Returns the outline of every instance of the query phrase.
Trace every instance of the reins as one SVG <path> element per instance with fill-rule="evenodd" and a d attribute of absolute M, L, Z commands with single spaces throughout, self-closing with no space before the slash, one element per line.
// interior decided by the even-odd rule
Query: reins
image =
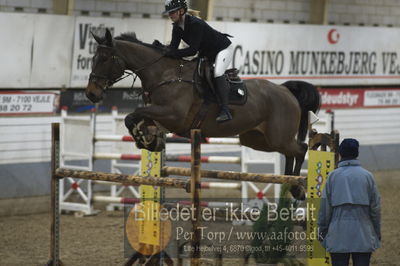
<path fill-rule="evenodd" d="M 168 80 L 164 81 L 162 81 L 156 85 L 152 87 L 149 89 L 144 89 L 144 91 L 149 92 L 149 93 L 159 87 L 173 83 L 178 82 L 184 82 L 192 84 L 196 83 L 195 82 L 192 78 L 192 80 L 188 80 L 182 79 L 182 76 L 184 64 L 182 60 L 179 65 L 179 70 L 178 77 L 175 79 Z"/>
<path fill-rule="evenodd" d="M 131 75 L 135 75 L 133 79 L 132 85 L 131 86 L 131 90 L 133 90 L 135 82 L 138 76 L 137 73 L 138 73 L 143 70 L 147 68 L 161 60 L 164 56 L 164 54 L 161 55 L 161 56 L 155 59 L 155 60 L 136 70 L 133 70 L 132 73 L 125 71 L 124 72 L 125 74 L 129 74 L 123 77 L 121 77 L 116 81 L 119 81 Z"/>

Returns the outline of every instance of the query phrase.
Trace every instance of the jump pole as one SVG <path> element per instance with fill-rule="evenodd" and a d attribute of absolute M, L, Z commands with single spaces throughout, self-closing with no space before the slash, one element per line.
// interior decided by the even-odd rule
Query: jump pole
<path fill-rule="evenodd" d="M 184 189 L 188 192 L 189 191 L 190 181 L 182 179 L 174 178 L 159 178 L 151 176 L 143 177 L 134 175 L 118 174 L 99 172 L 88 171 L 67 169 L 60 168 L 55 171 L 55 175 L 57 178 L 72 177 L 89 180 L 97 180 L 104 181 L 115 182 L 123 184 L 136 186 L 141 185 L 146 185 L 163 187 L 180 188 Z"/>
<path fill-rule="evenodd" d="M 134 142 L 134 140 L 132 136 L 124 135 L 95 135 L 94 137 L 94 141 L 98 142 L 99 141 L 112 141 L 121 142 L 119 141 L 126 142 Z M 204 144 L 226 144 L 224 145 L 240 144 L 240 142 L 238 138 L 215 138 L 211 137 L 209 138 L 205 138 L 205 141 L 201 143 Z M 191 143 L 190 139 L 185 138 L 176 136 L 172 134 L 167 134 L 166 143 L 187 143 L 187 144 Z"/>
<path fill-rule="evenodd" d="M 229 180 L 244 181 L 263 183 L 270 183 L 281 184 L 288 183 L 294 185 L 305 186 L 307 178 L 303 176 L 280 175 L 270 174 L 247 173 L 228 171 L 204 170 L 200 170 L 201 177 L 205 177 L 209 178 Z M 191 169 L 187 168 L 175 167 L 163 167 L 163 176 L 173 175 L 184 176 L 190 176 Z"/>

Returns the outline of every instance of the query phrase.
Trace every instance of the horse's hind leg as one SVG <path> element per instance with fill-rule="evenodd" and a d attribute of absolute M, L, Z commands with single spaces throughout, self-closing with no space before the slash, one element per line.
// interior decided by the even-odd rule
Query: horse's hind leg
<path fill-rule="evenodd" d="M 287 175 L 293 175 L 293 171 L 294 159 L 296 159 L 292 156 L 285 156 L 285 169 L 284 174 Z"/>
<path fill-rule="evenodd" d="M 295 162 L 295 157 L 293 156 L 285 156 L 285 170 L 284 174 L 287 175 L 297 175 L 293 170 L 294 160 Z M 299 186 L 293 185 L 290 187 L 290 191 L 292 195 L 295 199 L 302 200 L 305 198 L 305 193 L 304 188 L 303 188 Z M 296 159 L 296 167 L 297 165 L 297 157 Z"/>
<path fill-rule="evenodd" d="M 286 160 L 288 160 L 288 158 L 292 158 L 289 160 L 291 165 L 286 165 L 285 170 L 286 172 L 286 167 L 291 167 L 292 172 L 290 175 L 300 176 L 301 168 L 302 165 L 304 161 L 305 155 L 307 151 L 308 146 L 304 143 L 296 143 L 297 149 L 296 148 L 297 151 L 294 157 L 286 156 Z M 304 200 L 305 198 L 305 188 L 301 186 L 298 186 L 292 185 L 290 189 L 290 191 L 293 197 L 299 200 Z M 293 168 L 293 161 L 295 158 L 295 162 L 294 171 Z"/>
<path fill-rule="evenodd" d="M 243 133 L 239 135 L 239 138 L 241 145 L 252 148 L 256 150 L 262 151 L 266 151 L 267 152 L 272 150 L 268 150 L 269 146 L 266 142 L 265 136 L 263 132 L 259 129 L 254 129 Z"/>
<path fill-rule="evenodd" d="M 307 145 L 303 143 L 299 144 L 294 137 L 287 135 L 287 131 L 280 134 L 272 130 L 268 130 L 268 126 L 266 123 L 262 123 L 256 128 L 247 132 L 240 134 L 239 138 L 242 145 L 258 150 L 268 152 L 277 151 L 285 155 L 285 175 L 300 175 L 301 166 L 304 160 L 304 157 L 307 150 Z M 290 190 L 294 198 L 301 200 L 305 199 L 305 191 L 303 187 L 296 186 L 292 186 Z"/>
<path fill-rule="evenodd" d="M 294 171 L 293 170 L 294 175 L 300 175 L 301 171 L 301 167 L 305 159 L 305 156 L 308 149 L 308 145 L 305 143 L 299 143 L 300 149 L 301 149 L 301 153 L 297 155 L 296 155 L 295 159 L 296 158 L 295 164 Z"/>
<path fill-rule="evenodd" d="M 292 175 L 299 176 L 302 164 L 304 161 L 305 154 L 307 150 L 307 145 L 304 143 L 299 144 L 295 139 L 289 145 L 285 146 L 286 147 L 279 152 L 285 154 L 285 175 Z M 305 200 L 305 188 L 301 186 L 292 185 L 290 189 L 292 196 L 296 199 L 301 200 Z"/>

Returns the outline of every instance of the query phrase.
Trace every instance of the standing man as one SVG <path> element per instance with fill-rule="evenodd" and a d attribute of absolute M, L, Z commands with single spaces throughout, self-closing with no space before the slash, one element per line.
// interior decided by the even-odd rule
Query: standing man
<path fill-rule="evenodd" d="M 169 51 L 165 55 L 176 58 L 180 58 L 194 55 L 198 52 L 200 57 L 207 57 L 213 63 L 215 63 L 214 70 L 214 81 L 220 104 L 220 109 L 216 121 L 220 123 L 231 120 L 232 116 L 228 108 L 229 92 L 229 85 L 224 74 L 233 58 L 233 47 L 228 37 L 229 35 L 221 33 L 213 28 L 200 18 L 187 14 L 188 9 L 186 0 L 166 0 L 164 14 L 167 14 L 173 23 L 172 38 Z M 185 41 L 190 46 L 183 49 L 178 49 L 181 40 Z"/>
<path fill-rule="evenodd" d="M 373 251 L 380 247 L 381 232 L 380 227 L 380 196 L 373 175 L 362 167 L 357 159 L 359 152 L 359 142 L 355 139 L 349 138 L 343 140 L 339 147 L 339 152 L 341 159 L 337 168 L 329 174 L 322 196 L 318 222 L 320 240 L 327 251 L 330 252 L 333 266 L 348 266 L 351 255 L 354 266 L 368 266 L 370 262 L 370 258 Z"/>

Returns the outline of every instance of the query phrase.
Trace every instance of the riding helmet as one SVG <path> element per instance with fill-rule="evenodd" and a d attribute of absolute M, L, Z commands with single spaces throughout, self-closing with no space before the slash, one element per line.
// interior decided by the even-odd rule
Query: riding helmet
<path fill-rule="evenodd" d="M 165 11 L 162 13 L 165 14 L 178 10 L 182 8 L 186 11 L 185 12 L 187 11 L 188 7 L 186 0 L 166 0 L 165 3 Z"/>

